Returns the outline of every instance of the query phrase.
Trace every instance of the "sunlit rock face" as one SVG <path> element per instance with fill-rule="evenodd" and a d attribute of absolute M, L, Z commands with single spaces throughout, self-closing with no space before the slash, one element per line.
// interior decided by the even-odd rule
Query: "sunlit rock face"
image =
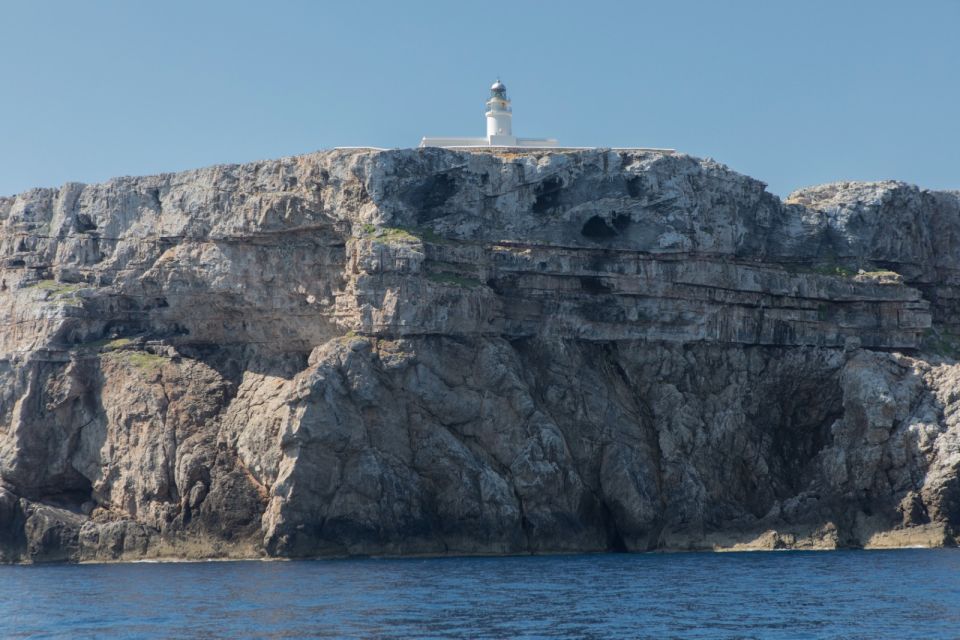
<path fill-rule="evenodd" d="M 272 161 L 34 191 L 0 201 L 0 559 L 7 561 L 732 548 L 812 548 L 951 544 L 960 527 L 960 369 L 955 362 L 960 294 L 960 196 L 896 183 L 839 183 L 798 191 L 782 203 L 758 182 L 711 161 L 645 151 L 458 151 L 420 150 L 326 152 Z"/>

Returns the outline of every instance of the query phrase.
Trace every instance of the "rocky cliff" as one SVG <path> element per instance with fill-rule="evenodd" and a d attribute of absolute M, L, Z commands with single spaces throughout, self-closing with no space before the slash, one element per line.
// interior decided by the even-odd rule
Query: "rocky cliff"
<path fill-rule="evenodd" d="M 797 192 L 783 203 L 757 182 L 709 160 L 643 151 L 464 152 L 420 149 L 333 151 L 280 160 L 34 191 L 0 200 L 0 560 L 19 561 L 392 554 L 933 545 L 952 544 L 960 532 L 960 339 L 960 193 L 928 192 L 902 183 L 837 183 Z"/>

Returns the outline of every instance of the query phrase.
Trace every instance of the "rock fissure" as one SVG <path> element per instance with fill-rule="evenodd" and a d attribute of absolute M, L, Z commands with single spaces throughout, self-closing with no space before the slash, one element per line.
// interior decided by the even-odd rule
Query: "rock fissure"
<path fill-rule="evenodd" d="M 553 551 L 942 545 L 955 542 L 960 524 L 960 364 L 960 257 L 951 240 L 960 236 L 960 196 L 894 182 L 829 184 L 799 191 L 782 203 L 753 180 L 712 161 L 638 150 L 424 150 L 340 150 L 272 161 L 34 191 L 0 201 L 0 559 L 10 562 L 278 555 L 549 552 Z"/>

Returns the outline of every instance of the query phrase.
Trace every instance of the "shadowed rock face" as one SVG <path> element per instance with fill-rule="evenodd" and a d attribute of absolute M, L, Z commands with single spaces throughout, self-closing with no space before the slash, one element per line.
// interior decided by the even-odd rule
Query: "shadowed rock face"
<path fill-rule="evenodd" d="M 0 201 L 0 561 L 110 560 L 115 559 L 732 548 L 938 545 L 954 543 L 960 525 L 957 330 L 960 290 L 960 196 L 896 183 L 838 183 L 799 191 L 782 203 L 757 182 L 710 161 L 638 151 L 472 152 L 420 149 L 382 152 L 334 151 L 274 161 L 30 192 Z"/>

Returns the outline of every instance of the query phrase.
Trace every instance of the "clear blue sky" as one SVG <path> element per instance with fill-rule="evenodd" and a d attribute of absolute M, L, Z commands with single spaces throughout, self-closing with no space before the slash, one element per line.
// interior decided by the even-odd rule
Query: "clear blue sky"
<path fill-rule="evenodd" d="M 515 134 L 558 137 L 563 144 L 582 146 L 660 146 L 714 158 L 764 181 L 780 196 L 800 186 L 844 179 L 902 179 L 930 188 L 960 188 L 960 0 L 901 2 L 875 0 L 587 2 L 539 1 L 282 1 L 0 1 L 0 195 L 70 181 L 97 182 L 118 175 L 138 175 L 296 154 L 339 145 L 415 146 L 422 135 L 483 135 L 483 105 L 490 84 L 499 73 L 513 98 Z"/>

